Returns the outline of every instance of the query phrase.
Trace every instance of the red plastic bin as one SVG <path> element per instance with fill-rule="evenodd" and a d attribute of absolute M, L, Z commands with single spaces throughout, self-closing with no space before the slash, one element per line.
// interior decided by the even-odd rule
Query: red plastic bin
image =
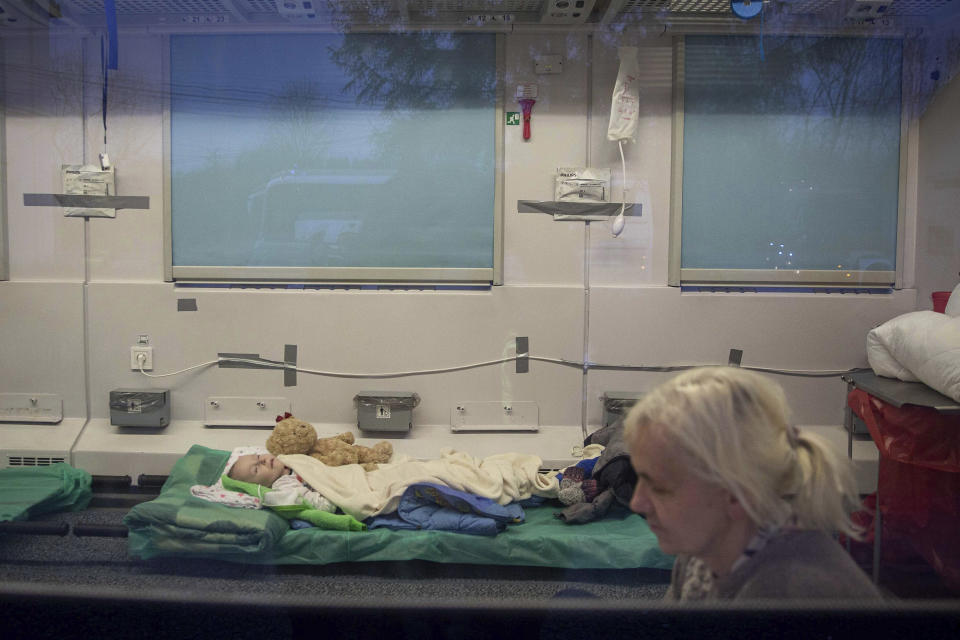
<path fill-rule="evenodd" d="M 913 548 L 942 578 L 950 589 L 960 590 L 960 416 L 948 416 L 928 408 L 908 405 L 898 408 L 882 401 L 858 388 L 848 393 L 848 405 L 866 424 L 880 452 L 878 487 L 883 525 L 883 546 L 885 559 L 888 542 L 892 551 Z"/>

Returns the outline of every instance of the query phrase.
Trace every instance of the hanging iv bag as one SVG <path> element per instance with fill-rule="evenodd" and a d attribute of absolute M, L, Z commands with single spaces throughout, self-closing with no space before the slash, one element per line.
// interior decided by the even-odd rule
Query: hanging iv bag
<path fill-rule="evenodd" d="M 618 47 L 618 53 L 620 64 L 612 99 L 610 118 L 607 135 L 609 141 L 618 141 L 622 140 L 633 141 L 637 132 L 639 112 L 639 88 L 638 84 L 639 66 L 637 55 L 638 47 Z"/>
<path fill-rule="evenodd" d="M 611 231 L 614 237 L 618 237 L 625 227 L 626 187 L 626 170 L 623 149 L 623 141 L 634 141 L 637 132 L 639 115 L 639 88 L 638 84 L 639 66 L 636 47 L 618 47 L 618 53 L 620 64 L 612 99 L 610 120 L 607 134 L 608 140 L 618 142 L 623 170 L 622 203 L 620 212 L 612 222 Z"/>

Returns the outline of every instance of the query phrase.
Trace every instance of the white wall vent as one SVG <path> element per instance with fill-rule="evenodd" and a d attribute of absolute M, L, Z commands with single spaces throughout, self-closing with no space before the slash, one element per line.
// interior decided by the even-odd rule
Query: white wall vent
<path fill-rule="evenodd" d="M 64 463 L 66 458 L 58 456 L 7 456 L 7 467 L 24 467 L 47 466 L 57 463 Z"/>

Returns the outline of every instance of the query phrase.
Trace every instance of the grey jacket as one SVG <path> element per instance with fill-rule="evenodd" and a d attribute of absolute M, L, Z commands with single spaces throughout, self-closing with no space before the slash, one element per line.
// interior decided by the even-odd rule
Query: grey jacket
<path fill-rule="evenodd" d="M 882 599 L 881 593 L 838 542 L 820 531 L 806 530 L 787 530 L 773 536 L 759 552 L 734 572 L 716 582 L 717 599 L 732 600 L 775 599 Z M 666 600 L 679 600 L 683 578 L 689 557 L 679 555 L 674 566 L 671 583 L 665 596 Z"/>
<path fill-rule="evenodd" d="M 590 434 L 584 441 L 584 445 L 599 444 L 605 446 L 592 471 L 591 477 L 597 481 L 598 495 L 590 502 L 576 503 L 555 515 L 568 524 L 587 523 L 604 517 L 615 502 L 628 508 L 636 480 L 636 475 L 630 464 L 629 451 L 624 441 L 622 419 L 617 421 Z"/>

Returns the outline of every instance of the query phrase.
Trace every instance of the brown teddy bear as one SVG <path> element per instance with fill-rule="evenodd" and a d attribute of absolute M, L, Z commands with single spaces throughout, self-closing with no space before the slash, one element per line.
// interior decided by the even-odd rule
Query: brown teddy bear
<path fill-rule="evenodd" d="M 329 466 L 336 466 L 359 463 L 368 471 L 377 468 L 377 464 L 388 462 L 392 456 L 392 445 L 386 441 L 382 441 L 371 447 L 354 444 L 354 435 L 349 432 L 326 438 L 317 438 L 315 430 L 313 426 L 294 417 L 288 412 L 281 416 L 277 416 L 277 425 L 265 444 L 269 452 L 275 455 L 296 453 L 309 455 Z"/>
<path fill-rule="evenodd" d="M 281 416 L 277 416 L 275 428 L 266 441 L 266 449 L 274 455 L 289 454 L 305 454 L 309 452 L 318 438 L 313 425 L 295 418 L 288 412 Z"/>
<path fill-rule="evenodd" d="M 348 431 L 335 436 L 326 438 L 318 438 L 308 454 L 312 457 L 330 466 L 359 463 L 368 471 L 377 468 L 377 464 L 388 462 L 392 455 L 392 445 L 386 441 L 382 441 L 371 447 L 354 444 L 354 435 Z"/>

